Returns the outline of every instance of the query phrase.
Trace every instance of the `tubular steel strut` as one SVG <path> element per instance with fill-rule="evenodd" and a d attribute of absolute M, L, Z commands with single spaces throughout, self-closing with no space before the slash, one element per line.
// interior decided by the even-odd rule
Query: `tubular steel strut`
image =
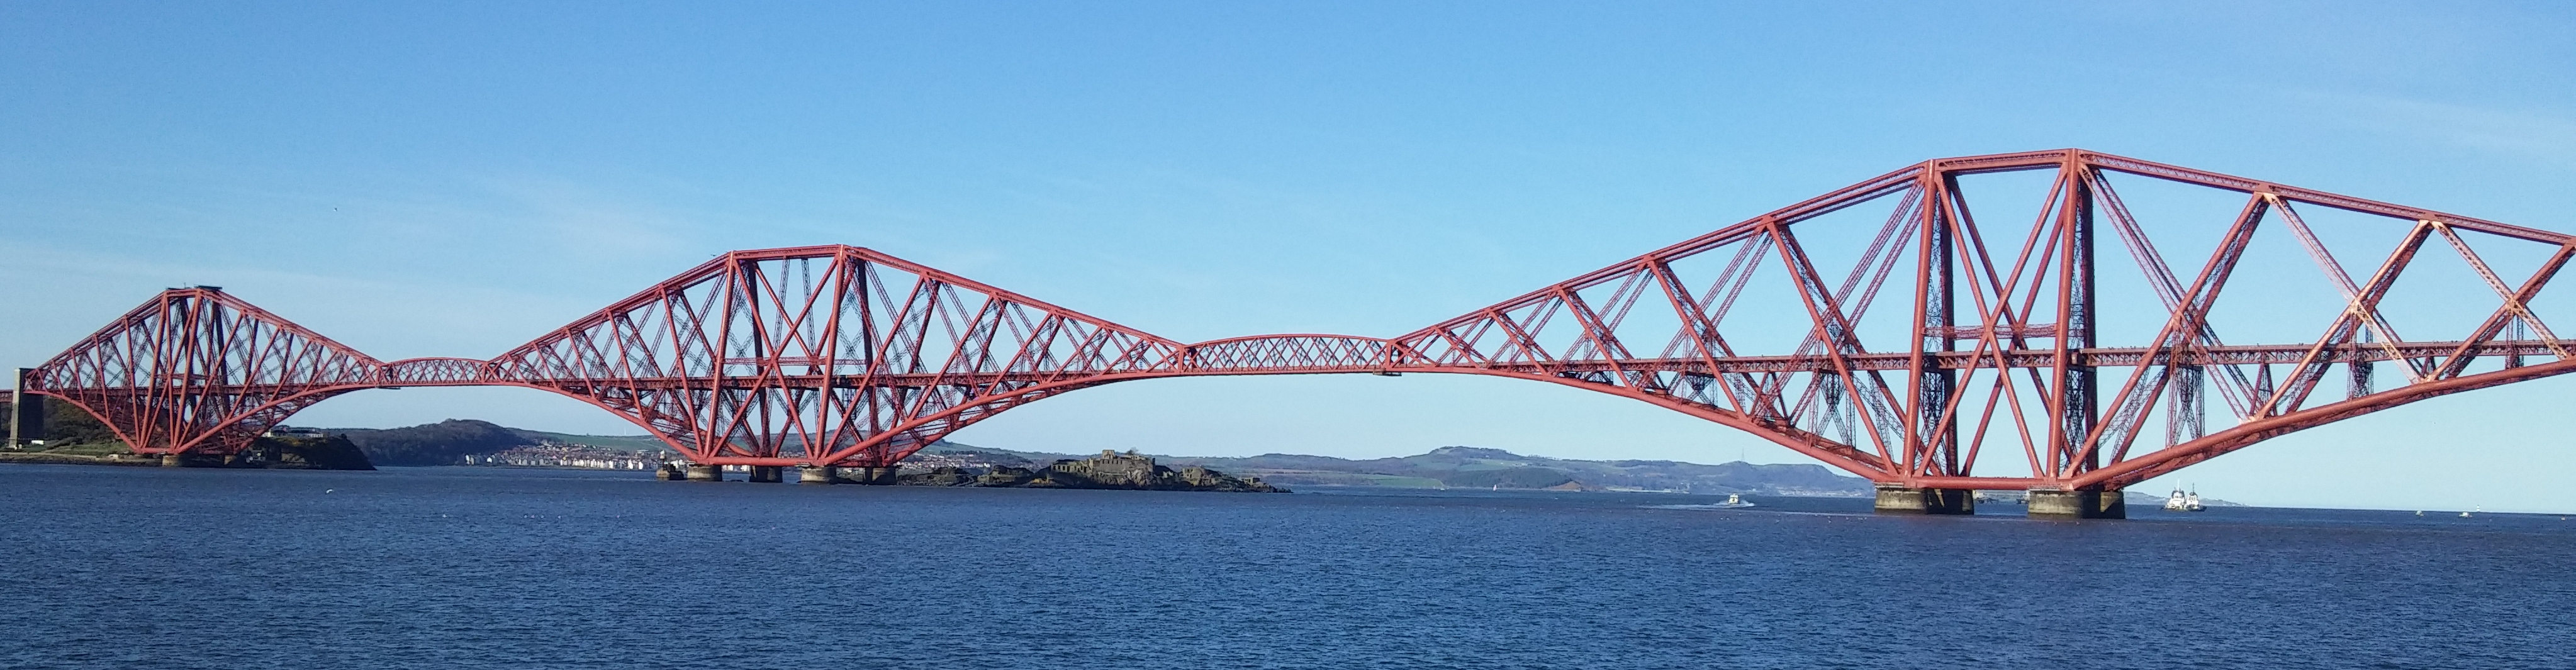
<path fill-rule="evenodd" d="M 2576 371 L 2576 355 L 2531 306 L 2576 250 L 2569 235 L 2073 149 L 1921 162 L 1391 339 L 1299 333 L 1183 344 L 863 248 L 838 245 L 731 252 L 488 360 L 434 357 L 382 362 L 209 286 L 167 290 L 29 373 L 21 385 L 93 413 L 139 454 L 230 454 L 311 403 L 354 390 L 416 386 L 521 386 L 566 394 L 629 420 L 700 464 L 889 466 L 958 429 L 1025 403 L 1105 383 L 1174 376 L 1434 372 L 1518 377 L 1625 396 L 1745 431 L 1884 485 L 1917 488 L 2116 489 L 2280 435 L 2440 395 Z M 2229 286 L 2258 230 L 2291 234 L 2343 301 L 2313 339 L 2275 344 L 2229 343 L 2211 315 L 2222 299 L 2274 299 Z M 2244 201 L 2202 266 L 2179 274 L 2111 183 L 2114 174 L 2237 195 Z M 2454 251 L 2493 296 L 2457 296 L 2499 305 L 2456 340 L 2405 340 L 2383 303 L 2426 247 Z M 2398 244 L 2369 274 L 2348 273 L 2298 209 L 2339 209 L 2405 228 Z M 2051 182 L 2027 230 L 1991 229 L 1974 214 L 1961 178 L 2000 172 L 2047 172 Z M 1891 209 L 1840 283 L 1828 284 L 1800 225 L 1875 202 Z M 2095 245 L 2117 241 L 2152 300 L 2104 294 Z M 2524 246 L 2547 259 L 2519 282 L 2498 273 L 2471 244 Z M 2163 324 L 2142 341 L 2102 342 L 2101 315 L 2148 314 Z M 1797 318 L 1728 317 L 1748 297 L 1794 305 Z M 1979 457 L 2019 452 L 2028 469 L 2010 476 L 1974 473 Z M 2339 364 L 2350 381 L 2346 398 L 2318 399 L 2313 392 Z M 1870 313 L 1892 278 L 1911 315 Z M 1903 342 L 1864 343 L 1867 325 L 1895 320 Z M 2237 423 L 2205 432 L 2208 389 Z M 1743 345 L 1784 329 L 1799 333 L 1785 349 Z M 2136 444 L 2154 422 L 2166 425 L 2165 439 Z M 2401 383 L 2376 389 L 2379 371 L 2395 372 Z"/>

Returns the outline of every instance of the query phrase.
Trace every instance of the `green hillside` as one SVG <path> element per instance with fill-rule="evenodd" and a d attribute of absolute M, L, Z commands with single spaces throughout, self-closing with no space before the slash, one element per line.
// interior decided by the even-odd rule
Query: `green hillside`
<path fill-rule="evenodd" d="M 1481 488 L 1545 488 L 1572 483 L 1586 489 L 1676 490 L 1703 493 L 1749 493 L 1773 495 L 1866 495 L 1872 488 L 1866 480 L 1838 474 L 1818 464 L 1783 465 L 1736 462 L 1713 465 L 1671 461 L 1590 461 L 1519 455 L 1499 449 L 1452 446 L 1413 456 L 1363 460 L 1275 453 L 1243 458 L 1163 457 L 1171 465 L 1199 465 L 1292 485 L 1416 485 L 1433 481 L 1438 486 Z"/>
<path fill-rule="evenodd" d="M 1637 460 L 1595 461 L 1528 456 L 1491 448 L 1451 446 L 1412 456 L 1358 460 L 1294 454 L 1267 454 L 1249 457 L 1156 456 L 1161 463 L 1175 467 L 1197 465 L 1287 485 L 1378 487 L 1531 489 L 1558 488 L 1656 490 L 1774 495 L 1865 495 L 1872 489 L 1866 480 L 1842 475 L 1815 464 L 1697 463 Z M 346 434 L 378 465 L 440 465 L 457 463 L 466 454 L 486 454 L 547 441 L 627 451 L 666 451 L 670 448 L 659 439 L 643 435 L 621 436 L 580 435 L 510 428 L 474 420 L 451 420 L 440 423 L 393 429 L 324 429 L 329 433 Z M 1004 449 L 941 441 L 921 453 L 1014 467 L 1038 467 L 1080 455 Z"/>
<path fill-rule="evenodd" d="M 512 432 L 532 440 L 541 440 L 630 451 L 670 451 L 671 447 L 660 439 L 649 435 L 635 435 L 611 436 L 570 434 L 511 428 Z"/>
<path fill-rule="evenodd" d="M 1539 489 L 1571 483 L 1586 489 L 1631 489 L 1778 495 L 1866 495 L 1872 490 L 1869 482 L 1811 464 L 1778 465 L 1737 462 L 1713 465 L 1672 461 L 1589 461 L 1519 455 L 1499 449 L 1452 446 L 1413 456 L 1359 460 L 1292 454 L 1271 454 L 1249 457 L 1156 456 L 1161 463 L 1176 467 L 1198 465 L 1287 485 Z M 1048 452 L 1017 451 L 942 441 L 922 453 L 966 457 L 1004 465 L 1025 466 L 1081 456 Z"/>
<path fill-rule="evenodd" d="M 362 450 L 374 464 L 392 466 L 426 466 L 459 464 L 463 456 L 469 454 L 486 454 L 534 444 L 535 440 L 520 435 L 517 431 L 484 421 L 450 419 L 439 423 L 389 429 L 318 429 L 324 433 L 345 436 Z"/>

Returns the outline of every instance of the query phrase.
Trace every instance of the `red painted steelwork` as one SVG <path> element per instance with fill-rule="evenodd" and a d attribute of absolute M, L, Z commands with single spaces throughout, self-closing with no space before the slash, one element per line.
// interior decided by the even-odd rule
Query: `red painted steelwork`
<path fill-rule="evenodd" d="M 570 395 L 627 418 L 703 464 L 886 466 L 961 428 L 1021 404 L 1104 383 L 1171 376 L 1434 372 L 1534 379 L 1636 399 L 1740 429 L 1881 483 L 1940 488 L 2119 488 L 2285 433 L 2453 392 L 2576 371 L 2576 355 L 2530 307 L 2576 250 L 2568 235 L 2078 150 L 1929 160 L 1391 339 L 1300 333 L 1183 344 L 859 247 L 827 246 L 731 252 L 492 359 L 426 358 L 381 363 L 212 288 L 171 289 L 37 369 L 24 385 L 91 410 L 142 453 L 229 452 L 298 409 L 364 387 L 519 385 Z M 2316 336 L 2277 344 L 2227 344 L 2217 310 L 2254 240 L 2274 228 L 2294 239 L 2341 301 Z M 2464 339 L 2404 340 L 2385 300 L 2424 247 L 2438 237 L 2493 295 L 2494 310 L 2454 328 Z M 2116 176 L 2229 195 L 2236 204 L 2204 265 L 2180 275 L 2112 184 Z M 2385 222 L 2398 241 L 2383 263 L 2356 280 L 2298 208 L 2330 208 Z M 1962 179 L 2008 171 L 2047 177 L 2025 229 L 1980 223 Z M 2543 261 L 2518 283 L 2496 272 L 2461 231 Z M 2204 432 L 2207 388 L 2215 388 L 2239 425 Z M 2107 229 L 2138 272 L 2095 260 L 2097 231 Z M 2353 384 L 2345 399 L 2319 400 L 2312 393 L 2338 365 Z M 1817 244 L 1852 264 L 1837 281 L 1808 249 Z M 1981 458 L 2016 460 L 2028 471 L 2006 475 L 1975 473 Z M 2103 329 L 2105 313 L 2150 326 L 2127 338 Z M 2165 447 L 2135 444 L 2157 416 L 2167 424 Z M 2114 274 L 2142 295 L 2122 297 L 2103 288 Z M 1738 311 L 1766 299 L 1781 309 L 1750 317 Z M 2374 380 L 2392 368 L 2403 383 L 2377 391 Z M 1876 232 L 1834 222 L 1857 211 Z M 1883 296 L 1911 308 L 1873 310 Z M 1978 209 L 2008 209 L 1985 195 Z"/>

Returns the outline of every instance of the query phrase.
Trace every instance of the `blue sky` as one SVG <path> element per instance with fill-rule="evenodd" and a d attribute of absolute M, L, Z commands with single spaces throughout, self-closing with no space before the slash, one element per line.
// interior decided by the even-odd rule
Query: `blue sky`
<path fill-rule="evenodd" d="M 0 358 L 31 366 L 166 285 L 215 284 L 381 358 L 493 355 L 727 249 L 835 243 L 864 245 L 1184 341 L 1267 332 L 1400 333 L 1926 157 L 2077 146 L 2557 230 L 2576 230 L 2576 9 L 2564 4 L 2205 3 L 1766 4 L 1248 3 L 815 4 L 545 3 L 11 3 L 0 5 L 0 258 Z M 1235 454 L 1281 451 L 1373 458 L 1466 443 L 1562 457 L 1799 462 L 1793 453 L 1661 409 L 1550 385 L 1418 376 L 1167 380 L 1107 387 L 1033 404 L 956 437 L 1009 448 Z M 2557 378 L 2433 401 L 2269 442 L 2177 474 L 2213 496 L 2265 504 L 2566 510 L 2559 473 L 2576 467 L 2576 421 L 2563 412 L 2576 380 Z M 465 416 L 552 430 L 631 433 L 626 423 L 572 401 L 509 388 L 354 393 L 307 410 L 297 424 L 388 427 Z"/>

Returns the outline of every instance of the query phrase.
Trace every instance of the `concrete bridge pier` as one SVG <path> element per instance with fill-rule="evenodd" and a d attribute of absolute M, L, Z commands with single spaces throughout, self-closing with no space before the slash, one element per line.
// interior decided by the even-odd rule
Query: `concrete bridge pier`
<path fill-rule="evenodd" d="M 160 458 L 160 465 L 163 467 L 185 467 L 187 463 L 185 458 L 179 454 L 173 453 L 165 453 Z"/>
<path fill-rule="evenodd" d="M 833 467 L 808 465 L 800 467 L 799 484 L 828 485 L 837 483 L 837 476 Z"/>
<path fill-rule="evenodd" d="M 2126 519 L 2126 510 L 2123 491 L 2117 489 L 2105 490 L 2083 490 L 2033 489 L 2027 492 L 2027 517 L 2043 519 Z"/>
<path fill-rule="evenodd" d="M 782 483 L 783 466 L 751 466 L 749 476 L 747 481 L 755 483 Z"/>
<path fill-rule="evenodd" d="M 891 485 L 895 483 L 899 466 L 886 466 L 882 467 L 864 467 L 846 468 L 841 471 L 844 480 L 854 483 L 876 485 Z"/>
<path fill-rule="evenodd" d="M 691 481 L 723 481 L 723 471 L 721 465 L 702 464 L 691 464 L 686 467 L 686 480 Z"/>
<path fill-rule="evenodd" d="M 1876 490 L 1874 513 L 1890 515 L 1904 514 L 1955 515 L 1971 515 L 1975 513 L 1974 491 L 1968 489 L 1908 488 L 1897 485 L 1879 484 Z"/>
<path fill-rule="evenodd" d="M 32 441 L 45 439 L 44 420 L 47 409 L 47 397 L 39 394 L 26 393 L 23 389 L 26 380 L 35 372 L 28 368 L 19 368 L 16 379 L 17 383 L 11 391 L 11 413 L 8 430 L 8 449 L 23 449 Z"/>

